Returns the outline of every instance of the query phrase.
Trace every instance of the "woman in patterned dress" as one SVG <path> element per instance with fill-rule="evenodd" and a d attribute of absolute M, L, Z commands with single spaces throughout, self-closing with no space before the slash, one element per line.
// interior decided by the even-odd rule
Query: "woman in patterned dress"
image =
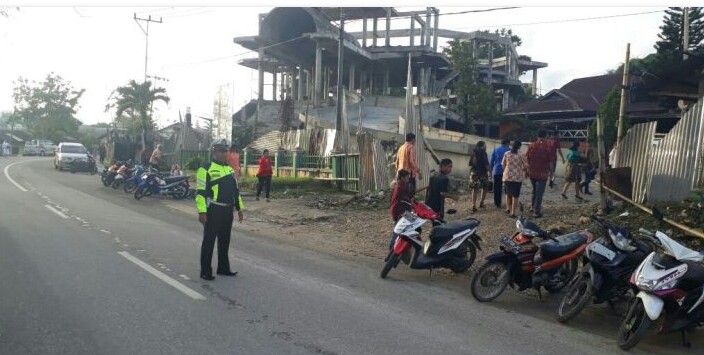
<path fill-rule="evenodd" d="M 516 139 L 513 143 L 510 151 L 505 154 L 502 160 L 502 164 L 504 171 L 502 181 L 503 181 L 507 197 L 507 208 L 506 212 L 514 219 L 516 216 L 516 210 L 518 205 L 521 187 L 524 179 L 526 178 L 528 171 L 528 162 L 525 155 L 519 153 L 522 143 Z"/>

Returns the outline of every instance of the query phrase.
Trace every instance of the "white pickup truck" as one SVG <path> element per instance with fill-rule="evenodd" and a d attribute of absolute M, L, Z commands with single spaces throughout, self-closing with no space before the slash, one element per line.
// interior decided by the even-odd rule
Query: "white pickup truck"
<path fill-rule="evenodd" d="M 52 141 L 48 140 L 32 140 L 26 142 L 23 150 L 22 155 L 33 155 L 46 156 L 55 154 L 56 146 Z"/>

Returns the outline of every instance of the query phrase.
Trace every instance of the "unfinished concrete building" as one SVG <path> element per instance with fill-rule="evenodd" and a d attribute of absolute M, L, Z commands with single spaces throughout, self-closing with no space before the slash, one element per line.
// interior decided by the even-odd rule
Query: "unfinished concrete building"
<path fill-rule="evenodd" d="M 259 31 L 257 35 L 235 38 L 234 42 L 259 54 L 257 58 L 243 59 L 238 63 L 258 71 L 257 101 L 249 103 L 237 116 L 245 120 L 256 118 L 265 131 L 280 129 L 277 100 L 288 97 L 295 101 L 295 110 L 301 121 L 314 126 L 334 128 L 336 120 L 335 98 L 337 84 L 339 80 L 347 91 L 357 93 L 357 100 L 348 101 L 348 117 L 350 124 L 381 131 L 402 132 L 408 60 L 410 54 L 413 74 L 413 92 L 423 96 L 423 125 L 458 131 L 464 131 L 462 119 L 457 115 L 443 108 L 448 100 L 452 100 L 451 84 L 458 74 L 452 71 L 449 59 L 439 48 L 439 39 L 454 39 L 472 42 L 472 46 L 485 55 L 477 57 L 482 80 L 493 87 L 500 112 L 512 108 L 525 87 L 518 78 L 524 73 L 532 71 L 533 94 L 537 91 L 537 70 L 548 65 L 518 54 L 510 38 L 486 32 L 463 32 L 441 29 L 439 25 L 442 15 L 439 9 L 429 7 L 422 11 L 401 12 L 389 7 L 321 8 L 308 7 L 295 8 L 277 8 L 259 17 Z M 362 31 L 340 33 L 340 21 L 362 23 Z M 342 76 L 338 79 L 338 51 L 342 36 L 343 60 Z M 271 97 L 265 100 L 265 76 L 272 76 Z M 391 29 L 391 20 L 408 22 L 406 29 Z M 256 102 L 257 110 L 251 110 Z"/>

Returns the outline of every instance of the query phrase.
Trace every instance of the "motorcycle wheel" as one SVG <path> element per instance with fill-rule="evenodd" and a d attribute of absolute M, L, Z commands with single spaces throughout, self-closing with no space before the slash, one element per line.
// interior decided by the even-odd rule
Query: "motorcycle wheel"
<path fill-rule="evenodd" d="M 459 268 L 453 268 L 452 271 L 456 273 L 460 273 L 464 272 L 470 268 L 473 264 L 476 258 L 477 253 L 476 248 L 474 244 L 468 240 L 466 242 L 465 240 L 467 250 L 466 254 L 467 256 L 468 262 L 465 267 Z"/>
<path fill-rule="evenodd" d="M 474 298 L 481 302 L 487 302 L 491 301 L 503 293 L 509 283 L 510 273 L 507 265 L 500 261 L 494 260 L 486 263 L 473 275 L 471 286 L 471 291 Z"/>
<path fill-rule="evenodd" d="M 141 198 L 145 196 L 145 189 L 141 188 L 137 188 L 134 193 L 134 197 L 136 200 L 140 200 Z"/>
<path fill-rule="evenodd" d="M 617 335 L 618 339 L 618 345 L 622 350 L 627 350 L 635 346 L 646 334 L 651 322 L 645 311 L 644 305 L 640 299 L 636 299 L 629 308 L 628 312 L 620 327 Z"/>
<path fill-rule="evenodd" d="M 380 276 L 382 279 L 386 277 L 391 269 L 396 267 L 399 263 L 400 259 L 400 255 L 398 254 L 392 254 L 384 266 L 381 271 Z"/>
<path fill-rule="evenodd" d="M 593 292 L 591 277 L 589 273 L 583 273 L 577 276 L 577 280 L 568 288 L 566 293 L 562 298 L 558 307 L 557 316 L 557 320 L 562 323 L 566 322 L 578 315 L 586 306 L 592 298 Z"/>
<path fill-rule="evenodd" d="M 137 185 L 134 181 L 130 180 L 124 184 L 123 189 L 125 193 L 133 193 L 135 190 L 137 186 Z"/>
<path fill-rule="evenodd" d="M 114 180 L 112 184 L 112 188 L 114 189 L 118 189 L 122 183 L 122 182 L 121 178 L 120 180 Z"/>
<path fill-rule="evenodd" d="M 561 291 L 565 287 L 568 285 L 569 281 L 573 279 L 576 272 L 578 268 L 578 260 L 575 258 L 566 263 L 561 266 L 562 277 L 557 282 L 553 283 L 545 283 L 544 288 L 550 293 L 557 293 Z"/>

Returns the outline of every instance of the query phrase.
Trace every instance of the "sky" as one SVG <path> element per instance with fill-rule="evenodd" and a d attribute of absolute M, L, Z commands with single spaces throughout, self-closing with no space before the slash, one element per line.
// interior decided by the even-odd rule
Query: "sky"
<path fill-rule="evenodd" d="M 52 71 L 71 82 L 75 88 L 86 89 L 76 117 L 86 124 L 112 121 L 112 114 L 103 110 L 113 90 L 133 79 L 139 82 L 144 79 L 145 51 L 145 35 L 133 17 L 161 19 L 161 23 L 149 23 L 148 74 L 169 79 L 156 82 L 167 90 L 171 103 L 155 105 L 157 123 L 161 126 L 177 121 L 179 113 L 190 107 L 195 116 L 212 117 L 214 97 L 218 86 L 228 84 L 232 106 L 235 111 L 256 95 L 256 72 L 237 64 L 238 60 L 257 55 L 233 43 L 233 37 L 257 35 L 257 14 L 268 12 L 272 7 L 171 7 L 162 5 L 146 7 L 45 7 L 22 7 L 0 21 L 0 112 L 13 110 L 13 85 L 19 76 L 39 81 Z M 531 7 L 490 12 L 440 16 L 440 28 L 470 31 L 507 27 L 522 38 L 523 43 L 517 50 L 519 54 L 531 56 L 534 60 L 548 63 L 548 67 L 538 71 L 538 84 L 541 94 L 560 87 L 575 78 L 602 74 L 623 62 L 627 43 L 631 43 L 631 57 L 642 57 L 653 52 L 665 7 Z M 479 8 L 439 6 L 441 14 Z M 392 29 L 408 26 L 408 20 L 392 21 Z M 346 25 L 348 31 L 361 30 L 361 21 Z M 401 11 L 423 9 L 422 5 L 413 7 L 396 7 Z M 270 96 L 271 88 L 265 88 L 265 92 Z"/>

